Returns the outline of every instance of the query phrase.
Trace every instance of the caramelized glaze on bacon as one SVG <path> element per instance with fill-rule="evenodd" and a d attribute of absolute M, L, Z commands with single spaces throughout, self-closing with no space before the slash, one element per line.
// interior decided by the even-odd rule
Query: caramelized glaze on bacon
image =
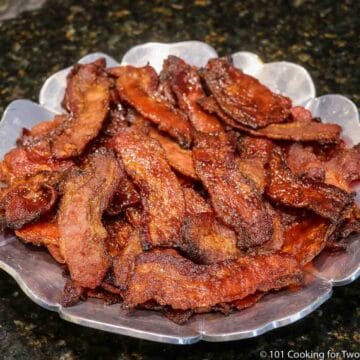
<path fill-rule="evenodd" d="M 155 93 L 157 86 L 157 75 L 154 69 L 149 66 L 138 68 L 131 66 L 124 66 L 111 69 L 110 73 L 116 77 L 116 85 L 120 98 L 132 106 L 141 114 L 146 118 L 158 125 L 160 130 L 168 133 L 178 141 L 182 146 L 186 147 L 190 146 L 192 140 L 191 125 L 185 116 L 173 106 Z"/>
<path fill-rule="evenodd" d="M 55 129 L 51 137 L 51 155 L 56 158 L 63 159 L 80 155 L 88 143 L 98 135 L 107 114 L 109 108 L 110 96 L 110 83 L 104 71 L 104 67 L 100 66 L 96 63 L 92 63 L 84 65 L 78 64 L 74 69 L 68 84 L 66 102 L 71 113 L 61 125 Z"/>
<path fill-rule="evenodd" d="M 115 149 L 120 155 L 125 166 L 125 170 L 139 189 L 143 207 L 141 239 L 143 247 L 147 248 L 155 246 L 167 246 L 176 245 L 180 240 L 180 231 L 185 212 L 185 206 L 183 193 L 175 175 L 171 170 L 166 159 L 165 152 L 158 142 L 150 138 L 140 131 L 135 128 L 129 128 L 121 131 L 116 137 L 113 145 Z"/>
<path fill-rule="evenodd" d="M 309 179 L 302 179 L 295 176 L 291 171 L 287 165 L 283 155 L 278 149 L 274 149 L 269 164 L 268 184 L 266 190 L 267 196 L 277 203 L 297 208 L 307 208 L 324 217 L 329 219 L 334 222 L 338 221 L 341 215 L 341 211 L 349 204 L 353 201 L 352 196 L 346 192 L 332 185 L 327 184 Z"/>
<path fill-rule="evenodd" d="M 15 235 L 19 238 L 24 242 L 33 244 L 38 246 L 42 245 L 46 246 L 50 253 L 54 258 L 58 262 L 64 264 L 65 262 L 60 252 L 59 247 L 60 236 L 58 227 L 56 219 L 41 219 L 37 221 L 37 222 L 23 226 L 21 229 L 15 230 Z"/>
<path fill-rule="evenodd" d="M 111 152 L 103 151 L 91 155 L 84 169 L 73 173 L 67 181 L 64 187 L 64 194 L 59 211 L 58 220 L 60 235 L 60 250 L 68 266 L 72 280 L 78 285 L 93 289 L 99 286 L 110 265 L 104 243 L 107 233 L 101 222 L 101 216 L 118 186 L 122 175 L 118 161 Z"/>
<path fill-rule="evenodd" d="M 205 96 L 205 93 L 201 85 L 200 77 L 196 69 L 187 64 L 181 59 L 175 56 L 170 55 L 164 62 L 163 69 L 161 76 L 168 81 L 172 90 L 176 95 L 179 106 L 188 116 L 195 130 L 201 132 L 212 133 L 223 132 L 223 127 L 217 118 L 203 111 L 203 110 L 197 103 L 197 101 Z"/>
<path fill-rule="evenodd" d="M 193 150 L 193 155 L 196 172 L 209 193 L 211 198 L 212 205 L 218 218 L 231 227 L 236 231 L 239 239 L 238 245 L 243 248 L 260 245 L 270 240 L 272 233 L 272 220 L 265 204 L 254 184 L 240 172 L 236 165 L 234 151 L 230 144 L 228 139 L 224 133 L 218 136 L 208 135 L 203 135 L 197 141 L 196 145 Z"/>
<path fill-rule="evenodd" d="M 211 265 L 197 265 L 179 255 L 159 252 L 150 252 L 139 255 L 136 261 L 135 271 L 124 298 L 126 304 L 130 307 L 134 307 L 152 300 L 161 305 L 168 305 L 177 310 L 183 310 L 206 307 L 212 307 L 218 304 L 231 302 L 242 299 L 258 291 L 268 291 L 272 289 L 279 289 L 285 286 L 301 284 L 302 280 L 302 273 L 296 260 L 291 256 L 283 254 L 263 255 L 241 257 L 235 260 Z"/>
<path fill-rule="evenodd" d="M 238 123 L 221 109 L 212 95 L 199 100 L 199 104 L 208 112 L 218 115 L 225 123 L 231 127 L 252 135 L 255 136 L 276 140 L 282 140 L 308 142 L 314 141 L 324 144 L 338 142 L 341 131 L 341 127 L 336 124 L 326 124 L 315 121 L 295 121 L 278 124 L 271 124 L 263 128 L 255 130 Z"/>
<path fill-rule="evenodd" d="M 269 291 L 301 284 L 305 265 L 312 260 L 326 247 L 333 250 L 346 249 L 349 235 L 360 232 L 360 211 L 354 201 L 353 182 L 360 179 L 360 145 L 349 148 L 340 138 L 341 127 L 314 119 L 310 111 L 301 106 L 291 107 L 290 99 L 273 93 L 258 81 L 236 69 L 225 59 L 211 59 L 205 69 L 196 69 L 173 55 L 168 57 L 159 78 L 152 67 L 121 66 L 107 70 L 104 58 L 86 65 L 76 64 L 68 77 L 63 106 L 68 112 L 23 131 L 16 148 L 8 152 L 0 164 L 0 180 L 5 184 L 0 190 L 0 225 L 15 229 L 15 233 L 23 242 L 46 247 L 53 257 L 69 271 L 70 279 L 66 284 L 60 301 L 63 306 L 70 306 L 89 297 L 101 299 L 106 303 L 117 303 L 123 300 L 126 307 L 159 311 L 175 323 L 183 324 L 194 314 L 216 311 L 226 314 L 251 306 Z"/>
<path fill-rule="evenodd" d="M 195 171 L 192 156 L 191 150 L 187 150 L 183 149 L 175 142 L 163 135 L 155 129 L 150 129 L 149 133 L 150 137 L 158 141 L 164 150 L 168 161 L 171 167 L 177 171 L 181 174 L 196 180 L 198 179 L 197 175 Z"/>
<path fill-rule="evenodd" d="M 334 230 L 334 226 L 326 219 L 317 216 L 313 216 L 291 226 L 286 230 L 282 250 L 283 251 L 292 255 L 303 265 L 309 262 L 319 254 L 325 247 L 328 239 Z"/>
<path fill-rule="evenodd" d="M 261 128 L 274 123 L 280 123 L 286 120 L 290 112 L 291 102 L 289 98 L 274 94 L 266 87 L 253 77 L 245 74 L 240 70 L 233 67 L 227 59 L 221 58 L 209 60 L 206 68 L 201 72 L 206 84 L 222 110 L 237 122 L 244 126 L 256 129 Z"/>

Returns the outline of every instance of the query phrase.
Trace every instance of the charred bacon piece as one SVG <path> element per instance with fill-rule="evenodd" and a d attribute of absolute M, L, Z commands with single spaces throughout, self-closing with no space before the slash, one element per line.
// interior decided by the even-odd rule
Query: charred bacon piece
<path fill-rule="evenodd" d="M 65 285 L 62 293 L 60 299 L 60 304 L 65 307 L 69 307 L 74 305 L 76 304 L 85 297 L 85 290 L 83 287 L 76 285 L 73 281 L 69 280 L 68 280 Z"/>
<path fill-rule="evenodd" d="M 291 254 L 298 260 L 300 264 L 304 265 L 316 257 L 325 247 L 328 239 L 334 230 L 334 226 L 326 219 L 314 215 L 313 217 L 304 219 L 303 221 L 294 224 L 287 229 L 284 236 L 284 243 L 281 251 Z"/>
<path fill-rule="evenodd" d="M 218 218 L 226 224 L 235 230 L 238 236 L 238 246 L 241 248 L 247 248 L 260 245 L 270 240 L 272 236 L 273 228 L 272 219 L 265 203 L 253 182 L 243 175 L 236 165 L 234 151 L 225 133 L 217 136 L 203 134 L 197 141 L 196 145 L 193 150 L 193 156 L 196 172 L 209 193 L 213 207 Z"/>
<path fill-rule="evenodd" d="M 196 180 L 198 179 L 197 175 L 195 171 L 192 156 L 191 150 L 187 150 L 183 149 L 175 142 L 163 135 L 155 129 L 150 129 L 149 134 L 150 137 L 158 141 L 164 150 L 168 161 L 171 167 L 177 171 L 181 174 Z"/>
<path fill-rule="evenodd" d="M 221 109 L 234 120 L 244 126 L 256 129 L 272 124 L 286 121 L 290 113 L 291 101 L 289 98 L 272 93 L 269 89 L 253 77 L 245 74 L 240 70 L 231 65 L 227 59 L 223 58 L 211 59 L 203 70 L 202 75 L 205 80 L 207 86 L 216 100 Z"/>
<path fill-rule="evenodd" d="M 274 149 L 269 163 L 268 176 L 268 183 L 265 191 L 267 196 L 277 203 L 288 206 L 298 208 L 304 208 L 309 209 L 322 216 L 334 222 L 338 221 L 344 208 L 353 201 L 352 195 L 332 185 L 306 178 L 300 178 L 293 174 L 289 168 L 285 160 L 283 155 L 279 149 Z"/>
<path fill-rule="evenodd" d="M 150 138 L 143 133 L 135 128 L 130 128 L 122 130 L 114 139 L 113 147 L 120 155 L 125 166 L 125 170 L 139 190 L 143 207 L 141 236 L 142 244 L 145 249 L 156 246 L 175 246 L 182 239 L 179 239 L 181 227 L 185 213 L 185 206 L 183 193 L 179 183 L 175 175 L 170 168 L 167 162 L 164 150 L 156 140 Z"/>
<path fill-rule="evenodd" d="M 306 142 L 314 141 L 324 144 L 338 142 L 341 131 L 341 127 L 336 124 L 326 124 L 315 121 L 295 121 L 278 124 L 271 124 L 263 128 L 255 130 L 238 123 L 224 112 L 217 103 L 214 97 L 210 96 L 199 100 L 199 104 L 208 112 L 218 115 L 225 123 L 231 127 L 242 131 L 251 135 L 276 140 L 286 140 Z"/>
<path fill-rule="evenodd" d="M 122 175 L 122 171 L 117 159 L 110 151 L 103 150 L 91 155 L 83 169 L 73 173 L 69 178 L 64 186 L 64 195 L 59 209 L 58 220 L 60 235 L 60 250 L 70 271 L 71 279 L 78 285 L 93 289 L 99 286 L 110 265 L 104 242 L 108 234 L 101 222 L 101 216 L 118 186 Z"/>
<path fill-rule="evenodd" d="M 202 108 L 197 104 L 197 101 L 205 96 L 197 69 L 187 64 L 181 59 L 175 56 L 170 55 L 164 62 L 163 69 L 160 77 L 165 79 L 169 84 L 177 99 L 179 107 L 187 114 L 195 130 L 200 132 L 211 133 L 222 132 L 223 128 L 220 122 L 213 116 L 208 113 L 204 112 Z"/>
<path fill-rule="evenodd" d="M 302 280 L 302 273 L 296 260 L 291 256 L 283 254 L 278 254 L 241 257 L 235 260 L 211 265 L 197 265 L 177 254 L 163 253 L 159 251 L 144 253 L 137 257 L 134 274 L 130 281 L 128 289 L 125 293 L 124 302 L 130 307 L 134 307 L 152 300 L 163 306 L 168 305 L 177 310 L 182 310 L 212 307 L 218 304 L 231 302 L 242 299 L 258 291 L 268 291 L 272 289 L 278 289 L 291 285 L 300 284 Z"/>
<path fill-rule="evenodd" d="M 192 141 L 191 125 L 183 113 L 178 110 L 172 105 L 156 94 L 158 79 L 155 70 L 150 66 L 138 68 L 131 66 L 122 66 L 108 70 L 110 74 L 116 77 L 116 85 L 120 98 L 132 106 L 142 115 L 147 119 L 158 125 L 159 129 L 168 133 L 179 142 L 181 146 L 189 147 Z"/>
<path fill-rule="evenodd" d="M 337 225 L 335 230 L 327 240 L 326 248 L 332 250 L 342 250 L 346 249 L 349 237 L 351 235 L 360 233 L 360 208 L 355 205 L 351 206 L 343 211 L 342 219 Z"/>

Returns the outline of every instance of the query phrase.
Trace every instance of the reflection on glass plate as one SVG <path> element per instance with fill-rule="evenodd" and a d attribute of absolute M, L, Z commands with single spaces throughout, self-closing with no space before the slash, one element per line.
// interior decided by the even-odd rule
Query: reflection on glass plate
<path fill-rule="evenodd" d="M 70 308 L 62 308 L 58 301 L 65 282 L 61 269 L 46 252 L 41 250 L 35 251 L 30 250 L 12 235 L 0 234 L 0 267 L 11 275 L 30 298 L 42 307 L 58 312 L 62 318 L 81 325 L 121 334 L 155 341 L 179 344 L 189 344 L 200 340 L 213 341 L 226 341 L 253 337 L 275 328 L 289 324 L 307 315 L 319 306 L 331 296 L 333 286 L 345 285 L 355 280 L 360 275 L 360 236 L 352 238 L 348 252 L 332 254 L 324 252 L 314 262 L 314 271 L 307 275 L 306 286 L 298 292 L 283 291 L 265 296 L 259 303 L 250 308 L 226 317 L 220 314 L 195 315 L 187 324 L 180 326 L 168 320 L 158 313 L 146 311 L 133 311 L 129 313 L 118 305 L 106 306 L 94 298 Z M 327 95 L 316 97 L 314 84 L 308 72 L 301 66 L 287 62 L 262 63 L 257 55 L 247 52 L 239 52 L 232 55 L 235 66 L 254 76 L 274 91 L 290 97 L 295 105 L 301 105 L 311 110 L 316 117 L 320 117 L 326 122 L 336 122 L 344 128 L 344 135 L 351 144 L 360 143 L 360 127 L 358 110 L 350 100 L 340 95 Z M 14 145 L 23 127 L 28 128 L 42 121 L 51 119 L 54 114 L 63 112 L 61 105 L 69 67 L 56 73 L 48 78 L 40 91 L 39 104 L 26 100 L 17 100 L 11 103 L 4 112 L 0 127 L 0 159 Z M 129 64 L 140 66 L 150 63 L 159 72 L 163 61 L 169 54 L 177 55 L 193 65 L 204 66 L 209 58 L 218 56 L 216 51 L 208 45 L 197 41 L 189 41 L 171 44 L 149 43 L 131 48 L 125 55 L 120 64 Z M 94 53 L 84 57 L 78 62 L 85 63 L 90 62 L 100 57 L 106 57 L 108 67 L 119 65 L 117 61 L 106 54 Z M 360 189 L 356 193 L 360 199 Z"/>

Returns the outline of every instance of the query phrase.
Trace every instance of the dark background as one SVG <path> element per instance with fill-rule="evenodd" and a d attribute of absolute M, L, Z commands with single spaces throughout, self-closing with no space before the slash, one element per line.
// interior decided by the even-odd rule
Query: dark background
<path fill-rule="evenodd" d="M 177 1 L 63 1 L 47 1 L 39 10 L 23 13 L 16 18 L 0 22 L 0 114 L 10 101 L 19 98 L 28 98 L 36 101 L 42 83 L 52 73 L 70 65 L 89 52 L 103 51 L 120 60 L 125 51 L 136 44 L 150 41 L 171 42 L 194 39 L 208 42 L 222 55 L 241 50 L 256 52 L 264 61 L 288 60 L 301 64 L 309 70 L 315 82 L 318 94 L 339 93 L 349 97 L 358 105 L 360 101 L 359 80 L 360 67 L 359 56 L 359 1 L 249 1 L 217 1 L 213 0 Z M 8 275 L 0 271 L 0 359 L 184 359 L 229 359 L 258 358 L 261 350 L 329 351 L 360 351 L 360 293 L 357 282 L 342 288 L 336 288 L 331 299 L 312 314 L 297 323 L 253 339 L 222 344 L 200 343 L 190 346 L 177 346 L 158 344 L 106 333 L 73 325 L 62 320 L 56 314 L 42 309 L 30 301 Z"/>

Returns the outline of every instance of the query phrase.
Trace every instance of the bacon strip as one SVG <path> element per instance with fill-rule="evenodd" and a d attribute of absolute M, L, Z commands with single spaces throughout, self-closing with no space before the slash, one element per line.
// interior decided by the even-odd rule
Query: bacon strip
<path fill-rule="evenodd" d="M 186 176 L 196 180 L 198 179 L 197 175 L 195 171 L 192 156 L 191 150 L 187 150 L 183 149 L 175 142 L 171 140 L 154 129 L 150 129 L 149 136 L 154 139 L 158 141 L 164 150 L 168 161 L 171 167 L 180 173 Z"/>
<path fill-rule="evenodd" d="M 206 67 L 202 72 L 202 75 L 205 80 L 206 84 L 222 110 L 237 122 L 244 126 L 256 129 L 264 127 L 270 124 L 284 122 L 290 114 L 291 101 L 289 98 L 272 93 L 269 89 L 260 83 L 257 79 L 245 74 L 240 70 L 232 66 L 227 59 L 222 58 L 210 59 Z"/>
<path fill-rule="evenodd" d="M 341 131 L 341 127 L 336 124 L 326 124 L 315 121 L 310 122 L 306 121 L 296 121 L 279 124 L 271 124 L 261 129 L 255 130 L 238 123 L 224 112 L 216 102 L 214 98 L 210 96 L 199 100 L 199 104 L 207 111 L 211 113 L 215 113 L 217 115 L 227 124 L 233 128 L 240 130 L 251 135 L 276 140 L 286 140 L 307 142 L 314 141 L 324 144 L 329 143 L 334 143 L 338 142 Z"/>
<path fill-rule="evenodd" d="M 135 260 L 138 255 L 142 252 L 142 248 L 140 240 L 139 231 L 135 229 L 132 229 L 127 239 L 127 243 L 126 244 L 119 255 L 114 259 L 113 264 L 113 270 L 115 278 L 115 285 L 119 287 L 122 290 L 126 289 L 129 281 L 132 275 L 133 270 L 135 266 Z"/>
<path fill-rule="evenodd" d="M 347 149 L 339 149 L 336 153 L 334 157 L 326 161 L 317 156 L 310 147 L 304 147 L 300 144 L 293 144 L 289 149 L 287 156 L 287 161 L 292 171 L 298 175 L 313 178 L 314 176 L 321 179 L 328 184 L 333 185 L 348 192 L 352 192 L 351 183 L 360 179 L 360 145 Z"/>
<path fill-rule="evenodd" d="M 185 206 L 183 193 L 176 177 L 168 165 L 164 151 L 157 141 L 150 138 L 135 128 L 129 128 L 121 131 L 114 139 L 114 148 L 120 155 L 123 161 L 127 174 L 131 177 L 135 184 L 139 189 L 143 207 L 142 224 L 143 226 L 141 236 L 142 244 L 145 249 L 150 247 L 159 246 L 170 246 L 175 245 L 182 239 L 179 239 L 180 232 L 185 213 Z"/>
<path fill-rule="evenodd" d="M 242 174 L 236 166 L 234 152 L 225 134 L 220 136 L 204 135 L 197 142 L 193 150 L 193 155 L 196 172 L 209 193 L 211 198 L 212 205 L 218 218 L 235 230 L 239 238 L 238 246 L 242 248 L 246 248 L 260 245 L 270 240 L 272 236 L 272 219 L 264 202 L 254 184 Z"/>
<path fill-rule="evenodd" d="M 161 305 L 168 305 L 177 310 L 184 310 L 215 306 L 221 303 L 227 303 L 242 299 L 258 291 L 268 291 L 272 289 L 279 289 L 286 286 L 302 283 L 302 273 L 296 260 L 292 256 L 274 254 L 242 257 L 235 260 L 213 265 L 197 265 L 179 255 L 159 252 L 150 252 L 139 255 L 136 261 L 135 271 L 124 299 L 126 305 L 133 307 L 151 300 L 155 301 Z"/>
<path fill-rule="evenodd" d="M 59 209 L 58 220 L 60 235 L 60 248 L 70 272 L 71 278 L 77 285 L 93 289 L 99 285 L 109 267 L 109 260 L 104 243 L 107 233 L 101 222 L 101 215 L 118 187 L 122 174 L 118 161 L 110 152 L 100 151 L 91 156 L 84 169 L 75 173 L 69 178 L 64 187 L 64 195 Z"/>
<path fill-rule="evenodd" d="M 213 213 L 203 213 L 195 215 L 189 216 L 184 220 L 183 230 L 184 244 L 180 249 L 185 252 L 190 259 L 198 263 L 205 264 L 211 264 L 239 257 L 241 253 L 237 246 L 237 238 L 235 232 L 230 228 L 217 221 Z"/>
<path fill-rule="evenodd" d="M 189 187 L 183 187 L 183 191 L 185 200 L 186 208 L 186 215 L 195 215 L 203 213 L 211 213 L 214 211 L 213 210 L 210 205 L 198 192 L 193 189 Z"/>
<path fill-rule="evenodd" d="M 157 86 L 157 75 L 154 69 L 149 66 L 138 68 L 131 66 L 123 66 L 110 69 L 109 73 L 116 77 L 116 85 L 120 98 L 132 106 L 147 119 L 158 125 L 160 130 L 168 133 L 179 142 L 182 146 L 186 147 L 190 146 L 192 140 L 191 129 L 191 125 L 187 119 L 182 113 L 169 103 L 155 94 Z"/>
<path fill-rule="evenodd" d="M 108 236 L 105 242 L 108 252 L 112 258 L 113 284 L 121 291 L 127 288 L 127 285 L 132 273 L 135 263 L 136 256 L 142 252 L 142 249 L 139 235 L 139 231 L 125 221 L 114 221 L 106 227 L 108 231 Z"/>
<path fill-rule="evenodd" d="M 35 223 L 26 225 L 21 228 L 22 229 L 15 230 L 15 235 L 20 238 L 24 242 L 33 244 L 38 246 L 42 245 L 46 246 L 50 253 L 54 258 L 58 262 L 63 264 L 65 262 L 60 252 L 59 247 L 60 236 L 58 226 L 56 221 L 44 219 L 45 220 L 40 220 Z"/>
<path fill-rule="evenodd" d="M 73 74 L 68 84 L 66 102 L 71 113 L 63 123 L 53 132 L 50 142 L 52 156 L 59 159 L 63 159 L 80 155 L 88 143 L 98 135 L 107 114 L 109 108 L 110 96 L 110 83 L 104 71 L 104 67 L 95 62 L 90 64 L 82 65 L 78 64 L 73 70 Z"/>
<path fill-rule="evenodd" d="M 10 187 L 3 190 L 0 202 L 0 208 L 4 209 L 5 215 L 6 225 L 11 228 L 18 229 L 26 224 L 36 220 L 41 216 L 49 212 L 55 205 L 58 195 L 54 187 L 60 179 L 61 174 L 57 173 L 43 172 L 35 175 L 27 179 L 19 179 L 17 183 L 13 183 Z"/>
<path fill-rule="evenodd" d="M 223 132 L 223 127 L 217 118 L 203 111 L 201 107 L 197 103 L 197 101 L 205 96 L 204 90 L 202 88 L 199 75 L 196 69 L 187 64 L 181 59 L 175 56 L 170 55 L 164 62 L 163 69 L 160 76 L 169 82 L 172 90 L 175 93 L 180 109 L 184 111 L 188 116 L 195 130 L 201 132 L 210 133 Z"/>
<path fill-rule="evenodd" d="M 353 201 L 352 196 L 346 192 L 332 185 L 327 184 L 309 179 L 301 179 L 292 174 L 282 154 L 279 150 L 274 150 L 269 163 L 269 169 L 268 184 L 266 190 L 267 196 L 277 203 L 297 208 L 305 208 L 310 209 L 316 213 L 335 222 L 340 218 L 342 209 Z"/>
<path fill-rule="evenodd" d="M 263 194 L 265 186 L 266 178 L 266 171 L 265 166 L 269 161 L 273 146 L 273 143 L 267 139 L 257 138 L 249 136 L 242 136 L 239 141 L 238 145 L 238 149 L 240 153 L 239 157 L 236 158 L 236 162 L 237 166 L 242 173 L 250 179 L 253 180 L 256 185 L 258 190 Z"/>
<path fill-rule="evenodd" d="M 40 157 L 35 154 L 30 150 L 26 148 L 21 147 L 10 150 L 4 157 L 4 159 L 0 164 L 0 180 L 10 184 L 17 181 L 18 179 L 32 176 L 42 172 L 48 171 L 63 172 L 71 168 L 75 164 L 70 160 L 59 160 Z"/>
<path fill-rule="evenodd" d="M 282 250 L 283 251 L 292 255 L 303 265 L 309 262 L 319 254 L 325 247 L 328 239 L 334 230 L 334 225 L 331 225 L 329 221 L 320 217 L 305 218 L 304 220 L 289 227 L 285 233 L 285 238 Z"/>

